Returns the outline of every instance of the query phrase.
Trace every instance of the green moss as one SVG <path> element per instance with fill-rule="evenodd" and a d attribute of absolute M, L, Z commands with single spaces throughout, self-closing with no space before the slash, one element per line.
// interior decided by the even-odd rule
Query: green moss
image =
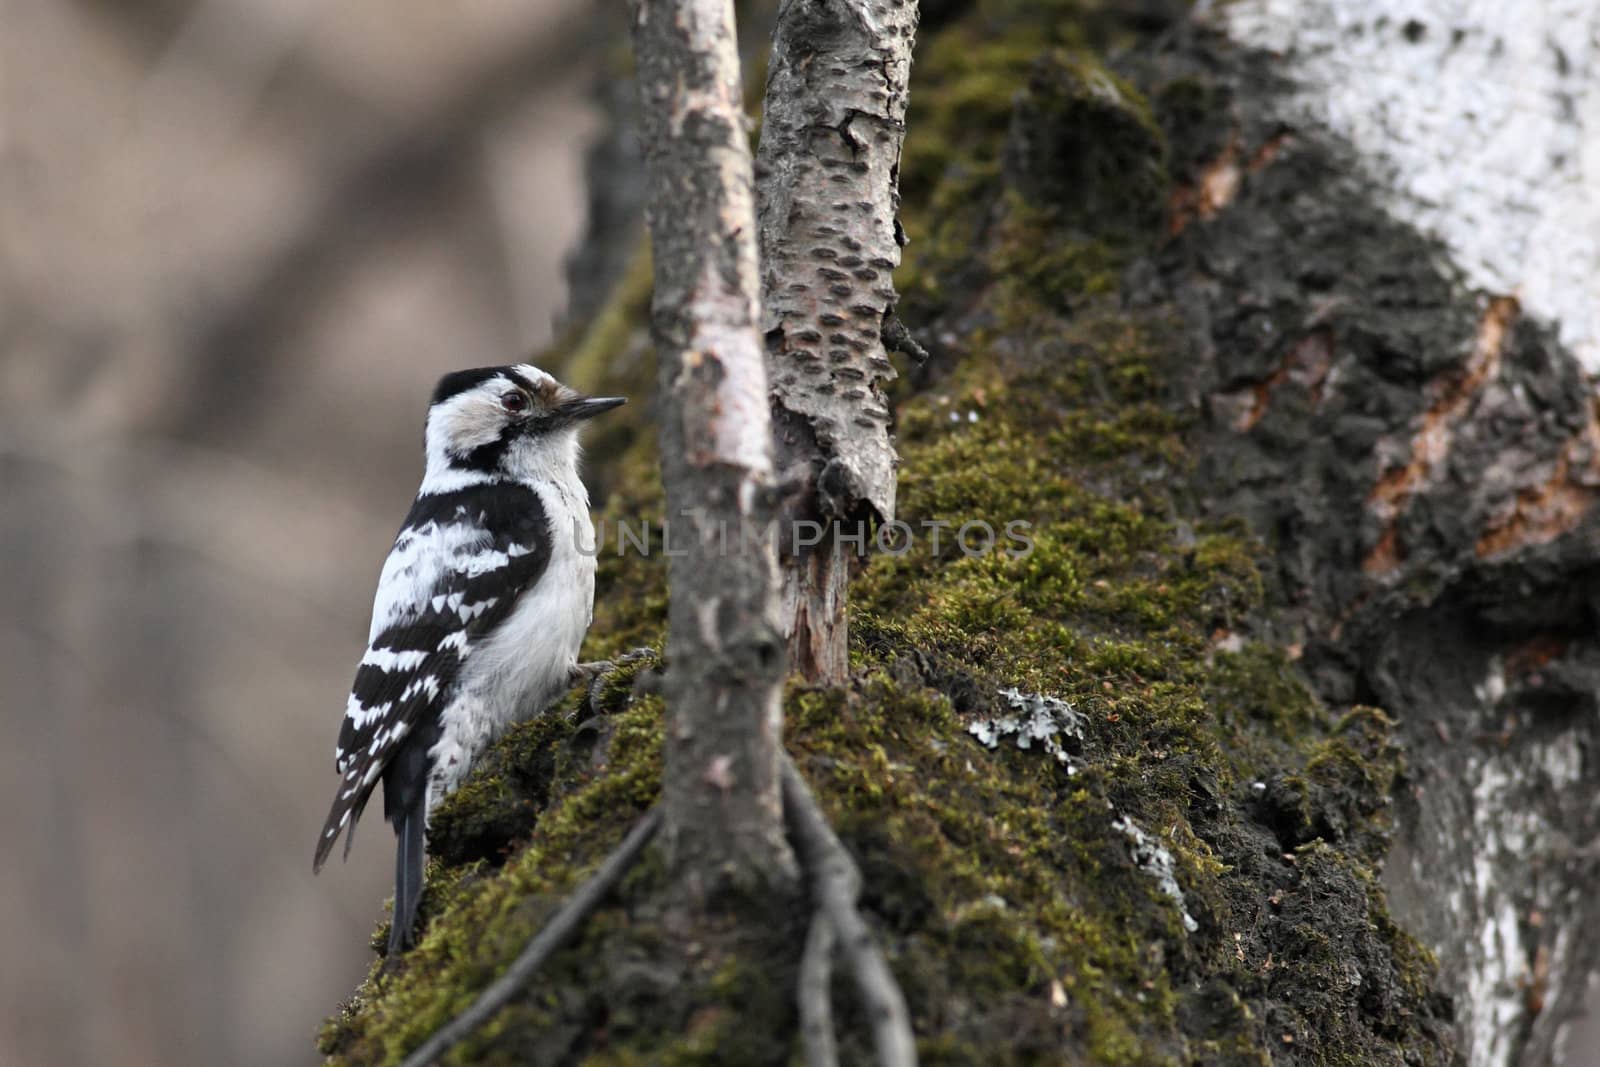
<path fill-rule="evenodd" d="M 598 859 L 653 802 L 659 787 L 660 703 L 658 698 L 623 699 L 620 680 L 608 693 L 615 709 L 592 720 L 555 713 L 513 729 L 476 771 L 471 782 L 444 802 L 430 825 L 430 851 L 440 858 L 461 854 L 464 841 L 476 842 L 485 825 L 500 825 L 514 817 L 503 811 L 507 796 L 519 790 L 507 778 L 544 779 L 548 788 L 565 790 L 536 816 L 530 809 L 512 840 L 526 835 L 525 845 L 492 877 L 484 877 L 481 862 L 468 863 L 459 875 L 447 859 L 431 865 L 422 908 L 429 921 L 421 941 L 390 973 L 374 973 L 345 1014 L 323 1035 L 322 1048 L 338 1062 L 371 1064 L 392 1062 L 464 1007 L 500 966 L 511 958 L 588 865 Z M 650 665 L 642 660 L 619 667 L 619 675 L 633 676 Z"/>
<path fill-rule="evenodd" d="M 1030 65 L 1026 89 L 1017 97 L 1004 157 L 1009 184 L 1031 203 L 1041 205 L 1075 229 L 1139 239 L 1161 222 L 1167 191 L 1165 139 L 1144 96 L 1093 56 L 1080 50 L 1052 49 L 1038 55 Z"/>
<path fill-rule="evenodd" d="M 912 241 L 898 283 L 910 309 L 923 315 L 993 278 L 1027 299 L 1049 298 L 1063 305 L 1115 290 L 1121 269 L 1156 237 L 1167 197 L 1165 137 L 1143 95 L 1082 48 L 1041 48 L 1038 20 L 1017 21 L 1012 13 L 998 39 L 972 40 L 964 27 L 945 33 L 920 59 L 902 166 L 903 222 Z M 972 20 L 994 32 L 995 21 Z M 982 246 L 989 254 L 972 256 Z"/>
<path fill-rule="evenodd" d="M 559 777 L 572 773 L 570 767 L 557 767 L 558 744 L 572 735 L 573 726 L 565 715 L 555 714 L 514 727 L 500 745 L 487 753 L 473 776 L 435 811 L 430 822 L 435 844 L 430 853 L 448 865 L 464 864 L 479 859 L 498 862 L 545 807 Z"/>
<path fill-rule="evenodd" d="M 667 609 L 667 567 L 660 540 L 665 507 L 658 476 L 653 468 L 622 481 L 596 521 L 601 537 L 597 550 L 595 618 L 584 647 L 586 659 L 609 659 L 641 647 L 661 648 Z M 636 446 L 630 454 L 645 453 L 654 458 L 654 441 Z M 647 530 L 654 539 L 644 550 L 639 547 Z"/>

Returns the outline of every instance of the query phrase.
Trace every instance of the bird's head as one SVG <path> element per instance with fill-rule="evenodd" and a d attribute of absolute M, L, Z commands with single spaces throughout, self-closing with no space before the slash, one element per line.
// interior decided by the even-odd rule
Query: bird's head
<path fill-rule="evenodd" d="M 575 471 L 578 455 L 577 432 L 583 422 L 626 401 L 619 397 L 590 398 L 558 382 L 555 378 L 529 363 L 509 366 L 463 370 L 445 376 L 438 385 L 429 408 L 425 436 L 427 479 L 443 489 L 451 482 L 497 475 L 526 483 L 569 475 Z"/>

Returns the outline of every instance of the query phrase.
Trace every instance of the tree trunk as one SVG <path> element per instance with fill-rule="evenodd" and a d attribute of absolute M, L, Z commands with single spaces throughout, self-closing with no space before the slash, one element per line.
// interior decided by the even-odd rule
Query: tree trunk
<path fill-rule="evenodd" d="M 652 321 L 657 353 L 657 399 L 663 479 L 675 543 L 671 551 L 667 743 L 663 778 L 664 836 L 675 868 L 696 901 L 730 884 L 753 888 L 794 879 L 794 865 L 783 831 L 778 772 L 784 655 L 777 613 L 777 569 L 768 533 L 773 507 L 771 441 L 765 366 L 760 346 L 752 175 L 731 0 L 641 0 L 634 6 L 634 39 L 649 178 L 648 210 L 655 276 Z"/>
<path fill-rule="evenodd" d="M 1600 652 L 1593 640 L 1600 541 L 1600 436 L 1591 375 L 1600 368 L 1600 324 L 1593 295 L 1600 268 L 1600 162 L 1588 151 L 1600 91 L 1599 16 L 1591 5 L 1557 2 L 1481 8 L 1449 3 L 1291 3 L 1251 0 L 1219 9 L 1213 23 L 1245 47 L 1231 53 L 1238 117 L 1228 171 L 1240 176 L 1240 198 L 1183 239 L 1197 266 L 1187 282 L 1242 304 L 1240 312 L 1193 315 L 1196 344 L 1211 355 L 1215 506 L 1245 514 L 1272 536 L 1308 671 L 1328 699 L 1377 702 L 1400 721 L 1410 758 L 1394 853 L 1384 871 L 1397 915 L 1440 955 L 1442 985 L 1455 997 L 1459 1052 L 1474 1067 L 1549 1064 L 1600 960 L 1600 944 L 1578 933 L 1600 923 L 1592 845 L 1599 824 L 1596 699 Z M 1214 173 L 1227 148 L 1198 170 Z"/>

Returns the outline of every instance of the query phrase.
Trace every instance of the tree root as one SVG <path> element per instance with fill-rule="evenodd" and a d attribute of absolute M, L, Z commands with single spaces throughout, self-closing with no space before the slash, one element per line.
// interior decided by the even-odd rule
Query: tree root
<path fill-rule="evenodd" d="M 870 1020 L 879 1067 L 916 1067 L 916 1051 L 903 994 L 856 907 L 861 881 L 859 870 L 828 822 L 792 760 L 785 753 L 781 765 L 781 786 L 784 815 L 802 864 L 809 876 L 814 910 L 801 963 L 797 997 L 806 1067 L 837 1067 L 838 1059 L 830 1002 L 832 959 L 837 948 L 851 971 Z M 580 927 L 631 866 L 662 823 L 659 806 L 645 815 L 585 883 L 564 903 L 507 969 L 469 1008 L 433 1034 L 402 1063 L 402 1067 L 428 1067 L 508 1004 L 546 962 Z"/>
<path fill-rule="evenodd" d="M 804 867 L 811 877 L 811 893 L 817 909 L 802 963 L 799 1002 L 807 1067 L 829 1067 L 836 1062 L 828 1000 L 828 943 L 836 938 L 869 1014 L 879 1067 L 913 1067 L 918 1062 L 904 996 L 855 906 L 860 886 L 860 872 L 832 829 L 791 758 L 783 756 L 781 770 L 784 813 Z M 830 927 L 826 933 L 815 932 L 819 922 Z"/>
<path fill-rule="evenodd" d="M 823 910 L 819 908 L 813 915 L 799 972 L 797 997 L 800 1020 L 802 1047 L 807 1067 L 838 1067 L 837 1050 L 831 1012 L 831 971 L 836 935 Z"/>
<path fill-rule="evenodd" d="M 632 828 L 624 840 L 558 910 L 522 951 L 503 975 L 488 987 L 469 1008 L 434 1033 L 402 1063 L 402 1067 L 424 1067 L 435 1062 L 509 1003 L 553 953 L 571 937 L 628 870 L 659 827 L 662 813 L 658 807 L 652 809 Z"/>

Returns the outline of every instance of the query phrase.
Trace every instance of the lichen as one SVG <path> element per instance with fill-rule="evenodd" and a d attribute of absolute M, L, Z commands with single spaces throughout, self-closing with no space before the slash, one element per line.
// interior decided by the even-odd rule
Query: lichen
<path fill-rule="evenodd" d="M 1198 924 L 1186 909 L 1185 896 L 1174 875 L 1175 863 L 1173 854 L 1163 845 L 1144 831 L 1134 820 L 1126 816 L 1120 816 L 1111 823 L 1113 828 L 1128 837 L 1134 862 L 1155 880 L 1160 892 L 1172 899 L 1179 909 L 1184 929 L 1190 932 L 1198 931 Z"/>
<path fill-rule="evenodd" d="M 1013 687 L 1000 690 L 999 695 L 1006 701 L 1006 709 L 991 717 L 979 718 L 967 723 L 966 731 L 989 749 L 996 748 L 1002 739 L 1009 738 L 1019 749 L 1028 750 L 1037 743 L 1071 774 L 1076 772 L 1071 748 L 1080 747 L 1083 740 L 1084 718 L 1068 702 L 1043 694 L 1025 694 Z"/>

